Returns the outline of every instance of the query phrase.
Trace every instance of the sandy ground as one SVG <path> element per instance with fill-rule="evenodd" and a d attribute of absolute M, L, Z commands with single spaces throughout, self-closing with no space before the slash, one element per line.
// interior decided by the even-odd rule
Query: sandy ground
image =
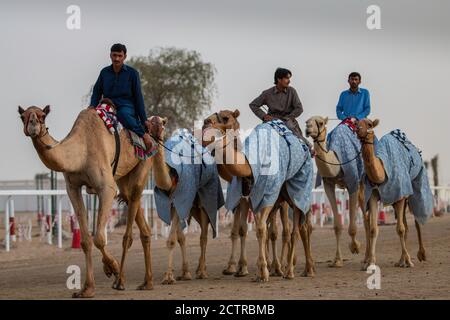
<path fill-rule="evenodd" d="M 363 254 L 352 255 L 347 248 L 349 237 L 344 234 L 342 247 L 346 265 L 341 269 L 329 268 L 328 263 L 335 255 L 335 239 L 331 226 L 315 227 L 312 237 L 313 256 L 316 262 L 316 276 L 312 278 L 304 278 L 299 276 L 304 266 L 303 250 L 301 244 L 298 248 L 299 263 L 296 269 L 296 279 L 286 280 L 279 277 L 271 277 L 269 283 L 255 283 L 257 243 L 254 231 L 249 234 L 248 240 L 249 276 L 242 278 L 222 275 L 222 270 L 227 262 L 230 251 L 229 228 L 221 228 L 218 239 L 210 239 L 207 250 L 208 279 L 179 282 L 169 286 L 160 284 L 167 264 L 167 252 L 163 237 L 152 241 L 152 250 L 154 281 L 154 291 L 136 291 L 135 289 L 143 280 L 144 260 L 137 230 L 134 231 L 134 242 L 130 252 L 126 268 L 127 281 L 125 291 L 118 291 L 111 289 L 112 281 L 103 274 L 100 253 L 95 249 L 94 256 L 96 287 L 96 299 L 450 299 L 450 214 L 433 218 L 424 226 L 424 237 L 429 261 L 419 263 L 415 255 L 418 248 L 416 230 L 409 219 L 410 232 L 407 244 L 416 267 L 408 269 L 395 268 L 394 263 L 400 258 L 400 243 L 393 225 L 381 226 L 377 249 L 382 278 L 380 290 L 369 290 L 365 284 L 369 274 L 359 270 Z M 64 250 L 39 242 L 39 237 L 34 237 L 32 242 L 16 242 L 11 252 L 7 253 L 0 247 L 0 299 L 63 299 L 70 298 L 73 291 L 66 288 L 67 270 L 68 265 L 80 265 L 84 281 L 84 255 L 81 250 L 71 249 L 69 239 L 64 242 Z M 198 234 L 188 233 L 188 252 L 191 271 L 194 275 L 199 253 Z M 122 227 L 110 236 L 108 247 L 116 258 L 120 259 Z M 178 275 L 180 268 L 180 255 L 177 247 L 175 258 Z M 363 228 L 359 226 L 358 238 L 364 246 Z"/>

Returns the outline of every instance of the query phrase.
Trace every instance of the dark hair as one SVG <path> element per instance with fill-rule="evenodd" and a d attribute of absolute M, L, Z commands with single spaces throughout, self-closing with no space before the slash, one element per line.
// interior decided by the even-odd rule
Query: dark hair
<path fill-rule="evenodd" d="M 288 75 L 292 76 L 292 72 L 290 70 L 283 68 L 277 68 L 274 75 L 274 84 L 277 84 L 279 78 L 280 79 L 287 77 Z"/>
<path fill-rule="evenodd" d="M 360 80 L 361 80 L 361 76 L 360 73 L 356 72 L 351 72 L 348 77 L 348 79 L 352 78 L 353 77 L 358 77 L 359 79 Z"/>
<path fill-rule="evenodd" d="M 113 52 L 121 52 L 123 51 L 125 55 L 127 53 L 127 49 L 125 45 L 118 43 L 114 44 L 113 44 L 110 51 Z"/>

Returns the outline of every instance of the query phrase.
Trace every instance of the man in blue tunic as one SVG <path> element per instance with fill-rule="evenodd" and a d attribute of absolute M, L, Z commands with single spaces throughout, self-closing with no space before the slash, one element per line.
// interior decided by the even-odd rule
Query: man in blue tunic
<path fill-rule="evenodd" d="M 340 95 L 338 103 L 336 109 L 337 118 L 341 120 L 350 119 L 354 122 L 361 119 L 367 118 L 370 112 L 370 95 L 368 89 L 360 88 L 359 86 L 361 82 L 361 75 L 357 72 L 351 72 L 348 78 L 348 82 L 351 87 L 347 90 L 343 91 Z"/>
<path fill-rule="evenodd" d="M 107 98 L 113 102 L 116 108 L 117 117 L 124 127 L 134 132 L 143 139 L 148 150 L 153 145 L 150 136 L 146 131 L 146 123 L 147 119 L 138 71 L 124 63 L 127 51 L 126 46 L 120 43 L 112 45 L 110 55 L 112 64 L 102 69 L 93 89 L 90 103 L 90 107 L 96 107 L 102 99 Z"/>

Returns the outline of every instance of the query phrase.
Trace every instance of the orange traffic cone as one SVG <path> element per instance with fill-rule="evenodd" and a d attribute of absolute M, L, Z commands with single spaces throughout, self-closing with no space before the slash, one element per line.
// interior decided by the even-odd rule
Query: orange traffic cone
<path fill-rule="evenodd" d="M 385 212 L 386 211 L 382 210 L 379 212 L 378 221 L 378 225 L 385 225 L 386 223 L 386 219 Z"/>
<path fill-rule="evenodd" d="M 74 219 L 76 218 L 73 216 L 72 215 L 71 224 L 73 234 L 72 243 L 72 248 L 77 249 L 79 249 L 81 246 L 81 236 L 78 221 Z"/>

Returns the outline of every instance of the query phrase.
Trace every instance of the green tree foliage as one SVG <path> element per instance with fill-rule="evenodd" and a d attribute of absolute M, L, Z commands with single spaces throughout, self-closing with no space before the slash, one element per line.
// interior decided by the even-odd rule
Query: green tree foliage
<path fill-rule="evenodd" d="M 147 115 L 156 115 L 169 118 L 166 129 L 168 134 L 177 128 L 193 128 L 194 120 L 200 120 L 211 107 L 212 101 L 217 89 L 214 82 L 216 70 L 211 63 L 203 62 L 199 53 L 195 51 L 190 51 L 173 47 L 152 49 L 148 56 L 134 57 L 127 63 L 139 71 Z"/>

